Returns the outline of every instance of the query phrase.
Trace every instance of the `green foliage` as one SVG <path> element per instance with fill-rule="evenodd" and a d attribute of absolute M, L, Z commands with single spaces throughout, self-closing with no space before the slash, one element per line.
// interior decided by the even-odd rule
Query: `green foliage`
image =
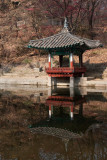
<path fill-rule="evenodd" d="M 22 63 L 25 64 L 30 64 L 32 60 L 27 58 L 23 60 Z"/>
<path fill-rule="evenodd" d="M 32 101 L 25 101 L 22 103 L 26 106 L 32 106 L 33 105 Z"/>
<path fill-rule="evenodd" d="M 92 52 L 94 55 L 99 53 L 97 52 Z"/>
<path fill-rule="evenodd" d="M 59 63 L 56 59 L 53 63 L 57 65 L 59 64 Z"/>

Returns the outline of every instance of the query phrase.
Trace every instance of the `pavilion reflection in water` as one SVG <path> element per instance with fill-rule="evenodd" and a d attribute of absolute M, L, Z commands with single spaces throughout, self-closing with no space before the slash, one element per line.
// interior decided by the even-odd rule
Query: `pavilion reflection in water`
<path fill-rule="evenodd" d="M 53 114 L 55 106 L 56 107 L 62 108 L 63 107 L 68 109 L 69 107 L 69 116 L 72 121 L 74 118 L 74 113 L 75 105 L 79 105 L 79 115 L 81 115 L 82 117 L 83 111 L 83 104 L 85 101 L 85 97 L 84 95 L 80 95 L 76 96 L 73 94 L 75 94 L 74 92 L 74 88 L 70 88 L 68 94 L 64 94 L 66 93 L 62 90 L 61 92 L 61 88 L 58 94 L 58 91 L 54 90 L 52 90 L 51 95 L 50 94 L 46 101 L 46 105 L 50 106 L 49 107 L 49 118 L 51 118 Z"/>
<path fill-rule="evenodd" d="M 27 160 L 31 159 L 42 160 L 72 160 L 76 159 L 85 160 L 89 159 L 90 160 L 107 160 L 107 124 L 102 122 L 95 118 L 100 116 L 102 111 L 99 107 L 104 106 L 107 100 L 105 94 L 92 93 L 84 91 L 74 90 L 68 88 L 64 89 L 50 89 L 45 92 L 41 92 L 39 87 L 39 92 L 35 91 L 34 96 L 30 94 L 30 96 L 27 95 L 27 99 L 24 97 L 27 101 L 29 96 L 29 99 L 33 101 L 33 105 L 31 104 L 27 107 L 26 103 L 19 104 L 20 100 L 22 96 L 11 95 L 9 91 L 0 95 L 2 104 L 7 100 L 8 104 L 9 104 L 8 109 L 6 108 L 7 113 L 11 107 L 13 112 L 13 104 L 14 106 L 15 110 L 17 106 L 17 115 L 20 115 L 19 109 L 24 109 L 28 110 L 29 115 L 27 114 L 27 127 L 31 123 L 31 127 L 25 131 L 18 124 L 18 129 L 17 127 L 13 128 L 13 120 L 11 127 L 6 124 L 6 128 L 3 127 L 3 130 L 1 130 L 1 135 L 4 137 L 0 139 L 1 143 L 0 153 L 1 155 L 0 160 Z M 89 114 L 92 112 L 85 113 L 87 112 L 86 108 L 94 113 L 98 112 L 97 116 Z M 73 120 L 71 114 L 71 106 L 73 103 Z M 51 114 L 49 117 L 49 104 L 53 110 L 51 110 Z M 21 122 L 26 119 L 25 114 Z M 104 114 L 107 114 L 106 110 L 103 110 Z M 93 110 L 94 106 L 98 106 L 95 108 L 95 112 Z M 4 107 L 3 107 L 2 112 L 3 115 Z M 9 134 L 6 132 L 10 130 Z M 39 94 L 39 100 L 37 99 Z M 97 105 L 100 101 L 99 106 Z M 31 119 L 33 117 L 36 119 Z M 32 137 L 32 139 L 28 138 Z M 43 103 L 46 102 L 46 104 Z M 31 114 L 36 113 L 37 114 Z"/>
<path fill-rule="evenodd" d="M 48 119 L 43 120 L 32 126 L 33 129 L 34 127 L 33 132 L 34 130 L 37 132 L 48 134 L 51 132 L 51 134 L 59 137 L 61 136 L 62 138 L 62 132 L 64 133 L 63 136 L 66 137 L 67 136 L 70 140 L 71 138 L 76 136 L 73 136 L 78 134 L 78 138 L 79 137 L 81 136 L 77 133 L 83 133 L 88 129 L 88 127 L 96 121 L 93 117 L 88 117 L 88 118 L 83 115 L 83 103 L 85 103 L 86 102 L 85 95 L 76 94 L 74 88 L 62 89 L 56 89 L 54 88 L 53 90 L 49 90 L 48 97 L 46 100 L 46 105 L 48 109 L 48 113 L 49 117 L 46 118 Z M 57 132 L 58 134 L 55 133 Z M 68 137 L 67 135 L 68 133 Z M 65 135 L 66 133 L 66 136 Z"/>
<path fill-rule="evenodd" d="M 67 93 L 67 89 L 63 90 L 59 89 L 55 90 L 57 89 L 50 90 L 48 97 L 46 101 L 46 105 L 48 106 L 49 116 L 47 119 L 36 124 L 31 128 L 32 133 L 40 134 L 42 137 L 42 135 L 49 136 L 49 139 L 53 137 L 58 138 L 59 138 L 62 143 L 64 146 L 63 154 L 59 155 L 62 159 L 66 159 L 64 157 L 69 160 L 70 160 L 69 156 L 69 149 L 70 151 L 69 145 L 71 145 L 71 142 L 75 144 L 79 142 L 83 143 L 83 140 L 85 136 L 85 134 L 89 132 L 90 130 L 90 126 L 92 126 L 92 124 L 98 124 L 93 127 L 98 127 L 101 125 L 92 117 L 85 117 L 83 113 L 83 103 L 87 101 L 86 100 L 85 95 L 77 95 L 74 90 L 71 89 L 73 88 L 70 88 Z M 45 150 L 47 149 L 41 147 L 39 151 L 40 157 L 44 158 L 47 157 L 47 160 L 50 159 L 54 159 L 57 154 L 58 153 L 53 151 L 51 152 Z M 75 107 L 79 106 L 78 111 L 79 112 L 75 114 Z M 52 141 L 51 143 L 49 140 L 48 145 L 55 143 Z M 84 154 L 80 156 L 83 157 L 85 157 L 85 152 Z M 80 147 L 77 144 L 78 148 Z"/>

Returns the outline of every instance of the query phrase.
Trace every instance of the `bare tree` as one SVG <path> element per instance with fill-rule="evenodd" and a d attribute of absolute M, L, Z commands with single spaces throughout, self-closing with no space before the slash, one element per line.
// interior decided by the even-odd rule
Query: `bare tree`
<path fill-rule="evenodd" d="M 89 29 L 91 32 L 93 28 L 94 23 L 93 25 L 94 20 L 93 22 L 94 19 L 95 13 L 97 11 L 97 7 L 102 3 L 102 0 L 88 0 L 86 3 L 86 7 L 87 17 Z"/>

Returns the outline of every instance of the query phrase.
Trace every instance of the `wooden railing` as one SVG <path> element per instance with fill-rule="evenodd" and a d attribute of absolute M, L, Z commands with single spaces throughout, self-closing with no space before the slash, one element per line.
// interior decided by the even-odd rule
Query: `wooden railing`
<path fill-rule="evenodd" d="M 70 106 L 74 104 L 76 105 L 81 104 L 85 102 L 85 97 L 72 97 L 58 96 L 52 96 L 48 97 L 48 99 L 46 101 L 47 106 L 48 105 L 61 106 L 66 106 L 64 107 Z"/>
<path fill-rule="evenodd" d="M 74 72 L 74 68 L 65 67 L 61 67 L 57 68 L 53 67 L 54 68 L 45 68 L 46 72 L 49 73 L 62 73 L 60 74 L 65 73 L 73 73 Z"/>
<path fill-rule="evenodd" d="M 56 77 L 72 77 L 74 74 L 74 76 L 80 74 L 81 76 L 81 74 L 86 72 L 86 68 L 84 67 L 71 67 L 73 68 L 65 67 L 57 67 L 59 68 L 54 67 L 52 68 L 45 68 L 46 72 L 49 76 Z"/>

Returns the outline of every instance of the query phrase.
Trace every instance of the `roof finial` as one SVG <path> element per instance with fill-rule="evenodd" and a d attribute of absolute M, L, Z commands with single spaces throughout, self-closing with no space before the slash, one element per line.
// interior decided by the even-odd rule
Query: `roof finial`
<path fill-rule="evenodd" d="M 65 16 L 64 26 L 62 30 L 62 32 L 69 32 L 68 22 L 66 17 Z"/>
<path fill-rule="evenodd" d="M 65 28 L 69 29 L 68 28 L 68 22 L 66 17 L 65 16 L 64 27 Z"/>

